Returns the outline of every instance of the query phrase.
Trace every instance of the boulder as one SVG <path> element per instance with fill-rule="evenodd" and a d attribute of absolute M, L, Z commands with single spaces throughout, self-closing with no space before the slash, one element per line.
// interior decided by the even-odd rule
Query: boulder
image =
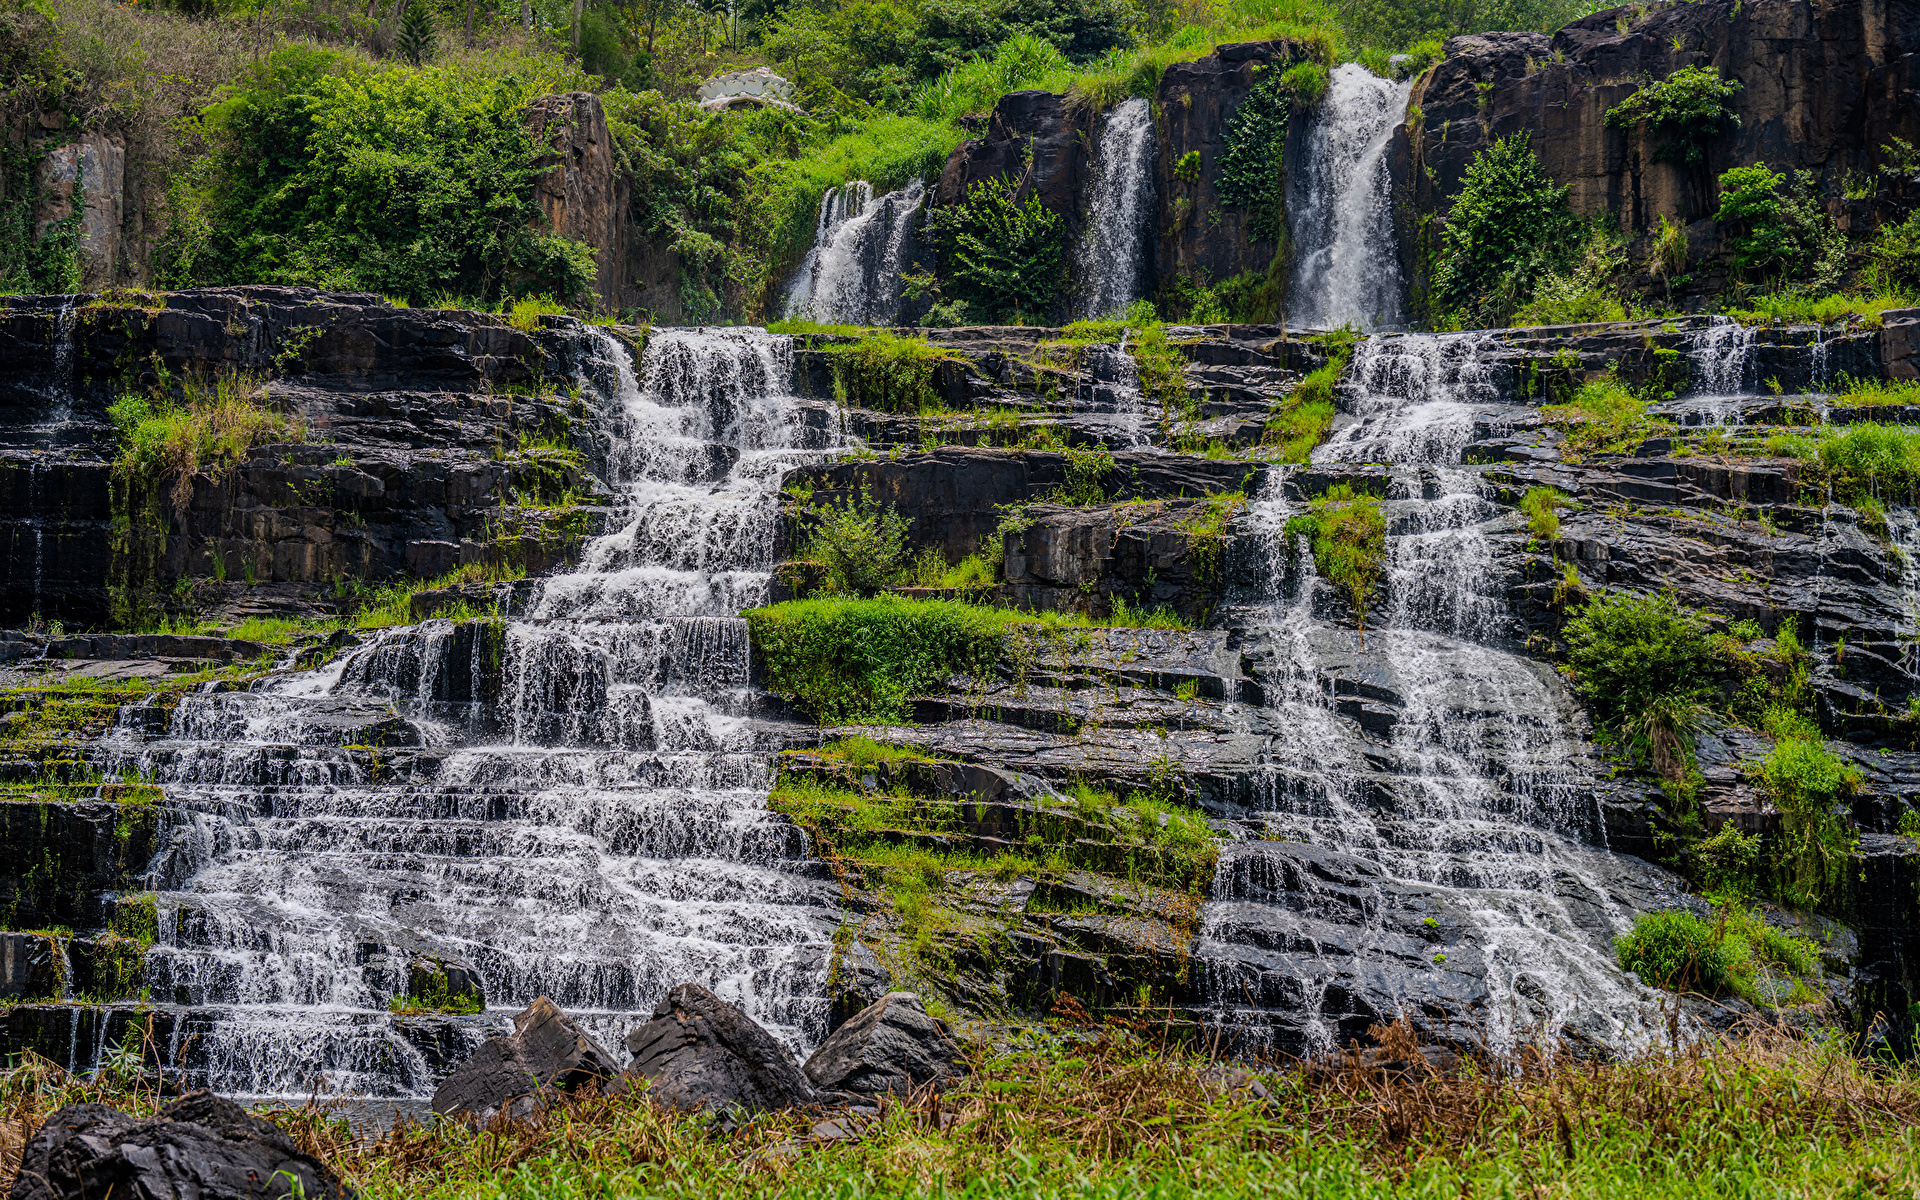
<path fill-rule="evenodd" d="M 280 1127 L 252 1115 L 233 1102 L 202 1091 L 184 1096 L 150 1119 L 139 1119 L 101 1103 L 70 1105 L 55 1112 L 28 1143 L 11 1194 L 12 1200 L 90 1200 L 111 1195 L 136 1200 L 270 1200 L 298 1196 L 310 1200 L 338 1200 L 355 1195 L 324 1162 L 301 1152 Z"/>
<path fill-rule="evenodd" d="M 890 1092 L 901 1096 L 929 1082 L 946 1078 L 957 1070 L 958 1049 L 912 992 L 890 992 L 851 1018 L 823 1042 L 802 1068 L 808 1078 L 819 1090 L 872 1096 Z"/>
<path fill-rule="evenodd" d="M 657 1007 L 652 1019 L 629 1034 L 625 1043 L 633 1058 L 626 1071 L 631 1079 L 647 1078 L 657 1099 L 675 1108 L 774 1110 L 812 1103 L 818 1097 L 786 1047 L 742 1012 L 695 983 L 675 987 Z"/>
<path fill-rule="evenodd" d="M 483 1121 L 504 1110 L 514 1117 L 529 1115 L 543 1092 L 572 1091 L 614 1078 L 618 1072 L 611 1055 L 543 995 L 514 1017 L 514 1033 L 490 1038 L 437 1087 L 430 1103 L 435 1114 L 463 1116 Z"/>

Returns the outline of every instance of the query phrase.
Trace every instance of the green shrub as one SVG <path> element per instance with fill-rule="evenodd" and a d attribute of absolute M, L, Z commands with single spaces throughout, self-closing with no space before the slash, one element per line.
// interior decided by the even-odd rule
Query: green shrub
<path fill-rule="evenodd" d="M 1576 690 L 1593 705 L 1598 725 L 1613 732 L 1628 733 L 1631 727 L 1663 701 L 1697 702 L 1711 691 L 1714 675 L 1712 645 L 1704 622 L 1695 613 L 1682 607 L 1671 592 L 1639 594 L 1615 590 L 1594 596 L 1564 627 L 1569 662 L 1576 674 Z"/>
<path fill-rule="evenodd" d="M 1809 292 L 1824 292 L 1838 274 L 1836 265 L 1825 261 L 1836 256 L 1844 260 L 1845 240 L 1821 206 L 1810 171 L 1796 171 L 1789 176 L 1773 173 L 1764 162 L 1729 170 L 1719 177 L 1720 203 L 1714 219 L 1735 231 L 1731 241 L 1733 267 L 1745 276 L 1814 277 L 1801 285 Z"/>
<path fill-rule="evenodd" d="M 1536 281 L 1567 261 L 1583 242 L 1578 236 L 1579 222 L 1567 203 L 1567 188 L 1556 184 L 1543 170 L 1524 132 L 1501 138 L 1474 157 L 1441 231 L 1439 259 L 1433 275 L 1433 295 L 1442 309 L 1454 309 L 1483 324 L 1504 324 L 1508 315 L 1531 297 Z"/>
<path fill-rule="evenodd" d="M 1352 344 L 1345 340 L 1334 344 L 1325 364 L 1306 375 L 1276 407 L 1266 424 L 1262 443 L 1277 448 L 1271 457 L 1275 462 L 1307 464 L 1313 450 L 1324 440 L 1335 415 L 1335 397 L 1339 382 L 1351 360 Z"/>
<path fill-rule="evenodd" d="M 1805 482 L 1829 486 L 1836 501 L 1856 505 L 1862 498 L 1873 497 L 1886 502 L 1910 502 L 1920 491 L 1920 429 L 1865 421 L 1838 430 L 1824 429 L 1811 435 L 1770 439 L 1767 446 L 1771 452 L 1807 461 L 1810 468 L 1804 475 Z"/>
<path fill-rule="evenodd" d="M 1704 892 L 1744 897 L 1751 892 L 1754 882 L 1754 870 L 1762 845 L 1759 835 L 1745 835 L 1729 821 L 1715 834 L 1694 844 L 1690 849 L 1693 876 Z"/>
<path fill-rule="evenodd" d="M 1782 817 L 1781 848 L 1774 862 L 1775 891 L 1786 902 L 1800 908 L 1817 908 L 1836 898 L 1844 887 L 1846 867 L 1855 845 L 1851 820 L 1837 809 L 1842 799 L 1861 785 L 1860 772 L 1830 752 L 1817 740 L 1797 733 L 1779 740 L 1756 772 Z"/>
<path fill-rule="evenodd" d="M 836 343 L 815 347 L 828 355 L 832 371 L 836 400 L 843 404 L 885 412 L 912 413 L 941 405 L 937 371 L 940 363 L 955 358 L 951 353 L 929 344 L 924 337 L 898 336 L 885 329 L 868 332 L 852 343 Z"/>
<path fill-rule="evenodd" d="M 1916 210 L 1899 223 L 1884 223 L 1874 237 L 1870 250 L 1871 261 L 1881 278 L 1882 287 L 1906 293 L 1909 298 L 1920 293 L 1920 210 Z"/>
<path fill-rule="evenodd" d="M 1511 316 L 1512 326 L 1536 326 L 1626 320 L 1627 310 L 1615 290 L 1615 277 L 1628 265 L 1619 232 L 1597 223 L 1592 227 L 1579 260 L 1566 269 L 1552 271 L 1537 281 L 1530 301 Z"/>
<path fill-rule="evenodd" d="M 905 539 L 912 521 L 890 506 L 875 504 L 864 496 L 838 504 L 828 504 L 807 510 L 815 525 L 802 549 L 801 557 L 824 568 L 823 588 L 830 593 L 869 596 L 900 581 L 904 568 Z"/>
<path fill-rule="evenodd" d="M 979 308 L 995 319 L 1040 318 L 1052 310 L 1065 291 L 1068 249 L 1066 225 L 1060 216 L 1046 207 L 1036 192 L 1020 197 L 1022 177 L 975 182 L 958 202 L 931 210 L 925 224 L 937 252 L 944 285 L 954 298 Z"/>
<path fill-rule="evenodd" d="M 765 668 L 766 687 L 782 697 L 799 701 L 822 724 L 858 722 L 899 723 L 909 719 L 911 697 L 943 690 L 953 674 L 982 674 L 994 668 L 1010 626 L 1029 619 L 1010 611 L 945 601 L 915 601 L 891 595 L 868 599 L 819 599 L 792 601 L 746 612 L 753 646 Z"/>
<path fill-rule="evenodd" d="M 420 304 L 446 293 L 490 302 L 505 295 L 545 293 L 570 299 L 587 295 L 595 278 L 591 248 L 551 233 L 534 194 L 537 152 L 521 114 L 541 80 L 479 74 L 459 65 L 373 71 L 342 54 L 290 43 L 271 52 L 203 116 L 203 129 L 213 149 L 204 177 L 180 180 L 195 217 L 177 221 L 167 246 L 166 271 L 171 283 L 282 283 L 382 293 Z"/>
<path fill-rule="evenodd" d="M 150 395 L 127 394 L 112 403 L 108 411 L 121 439 L 112 470 L 116 485 L 156 499 L 163 488 L 175 509 L 183 508 L 191 496 L 192 478 L 203 471 L 219 479 L 234 470 L 255 446 L 278 437 L 294 438 L 300 434 L 286 418 L 268 406 L 264 386 L 247 377 L 221 373 L 210 380 L 184 379 L 178 399 L 163 384 Z"/>
<path fill-rule="evenodd" d="M 1712 925 L 1684 911 L 1671 911 L 1637 916 L 1629 933 L 1615 940 L 1616 952 L 1621 967 L 1639 976 L 1644 983 L 1671 991 L 1719 994 L 1733 989 L 1726 953 Z"/>
<path fill-rule="evenodd" d="M 1679 160 L 1693 165 L 1703 158 L 1707 142 L 1738 121 L 1729 102 L 1742 86 L 1737 80 L 1722 80 L 1717 67 L 1691 66 L 1681 67 L 1661 81 L 1646 84 L 1606 113 L 1605 124 L 1612 128 L 1628 128 L 1642 123 L 1661 140 L 1654 153 L 1654 160 Z"/>
<path fill-rule="evenodd" d="M 1367 611 L 1384 571 L 1386 525 L 1378 497 L 1355 493 L 1350 484 L 1333 485 L 1310 505 L 1309 512 L 1289 518 L 1282 535 L 1290 539 L 1299 534 L 1308 535 L 1317 572 L 1345 591 L 1354 610 L 1357 628 L 1363 632 Z"/>

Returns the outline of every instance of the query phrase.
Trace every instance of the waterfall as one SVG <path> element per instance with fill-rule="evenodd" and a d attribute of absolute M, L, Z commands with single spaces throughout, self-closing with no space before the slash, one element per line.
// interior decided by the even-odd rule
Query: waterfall
<path fill-rule="evenodd" d="M 1290 475 L 1277 470 L 1249 510 L 1250 531 L 1268 548 L 1268 616 L 1256 635 L 1271 656 L 1261 680 L 1271 733 L 1265 793 L 1254 806 L 1261 840 L 1229 844 L 1204 915 L 1196 956 L 1213 1020 L 1243 1039 L 1275 1040 L 1288 1054 L 1336 1048 L 1343 973 L 1362 972 L 1371 991 L 1396 991 L 1409 1012 L 1445 1010 L 1497 1050 L 1568 1029 L 1608 1043 L 1643 1042 L 1659 1031 L 1658 1006 L 1612 962 L 1610 940 L 1630 924 L 1611 887 L 1631 869 L 1592 843 L 1601 830 L 1597 808 L 1578 782 L 1592 773 L 1583 742 L 1562 718 L 1573 710 L 1552 670 L 1516 653 L 1524 632 L 1508 610 L 1494 542 L 1512 516 L 1491 501 L 1479 472 L 1460 464 L 1480 412 L 1503 399 L 1497 344 L 1486 334 L 1374 336 L 1358 350 L 1341 399 L 1356 420 L 1314 454 L 1314 464 L 1373 463 L 1388 465 L 1386 576 L 1366 641 L 1314 608 L 1318 584 L 1309 552 L 1287 546 Z M 1444 978 L 1446 953 L 1425 963 L 1433 947 L 1386 925 L 1389 909 L 1416 901 L 1456 915 L 1465 931 L 1446 951 L 1477 962 L 1484 995 Z M 1328 954 L 1313 917 L 1286 907 L 1280 881 L 1297 890 L 1325 889 L 1329 907 L 1363 914 L 1358 939 Z M 1356 893 L 1296 866 L 1303 846 L 1353 854 L 1379 871 Z M 1379 704 L 1371 738 L 1339 714 L 1334 680 L 1356 680 Z"/>
<path fill-rule="evenodd" d="M 925 198 L 924 182 L 915 180 L 902 189 L 874 198 L 872 186 L 863 180 L 828 190 L 822 197 L 816 223 L 815 241 L 786 289 L 785 315 L 831 324 L 890 325 L 897 320 L 902 296 L 900 274 L 908 257 L 915 221 Z"/>
<path fill-rule="evenodd" d="M 1390 328 L 1403 323 L 1402 284 L 1392 217 L 1391 179 L 1385 156 L 1394 130 L 1404 116 L 1412 81 L 1397 83 L 1376 77 L 1356 62 L 1337 67 L 1317 113 L 1300 170 L 1292 172 L 1288 184 L 1290 231 L 1296 254 L 1295 276 L 1289 303 L 1290 318 L 1303 325 L 1329 328 L 1352 324 L 1364 330 Z"/>
<path fill-rule="evenodd" d="M 1080 316 L 1095 319 L 1118 313 L 1146 293 L 1143 281 L 1149 221 L 1153 205 L 1152 165 L 1155 146 L 1153 123 L 1148 100 L 1134 97 L 1112 108 L 1106 116 L 1095 157 L 1088 224 L 1075 251 L 1081 284 Z"/>
<path fill-rule="evenodd" d="M 623 346 L 603 331 L 580 326 L 585 395 L 614 435 L 609 479 L 620 499 L 611 531 L 589 541 L 576 571 L 541 582 L 524 618 L 458 623 L 440 619 L 389 631 L 322 670 L 277 677 L 257 691 L 189 694 L 154 739 L 127 718 L 109 739 L 111 769 L 140 768 L 191 813 L 160 858 L 162 934 L 146 961 L 155 1000 L 187 1006 L 194 1034 L 180 1061 L 189 1084 L 230 1093 L 304 1095 L 311 1088 L 379 1097 L 423 1097 L 439 1071 L 537 996 L 548 995 L 612 1050 L 674 984 L 705 983 L 803 1053 L 825 1035 L 829 939 L 840 921 L 837 891 L 811 871 L 805 834 L 766 807 L 774 740 L 754 716 L 742 607 L 763 602 L 774 554 L 778 489 L 784 472 L 832 452 L 790 389 L 790 342 L 757 329 L 654 329 L 637 374 Z M 388 1001 L 405 990 L 409 961 L 435 955 L 466 961 L 483 978 L 489 1013 L 440 1025 L 392 1016 Z M 369 753 L 367 729 L 392 730 L 396 744 Z"/>
<path fill-rule="evenodd" d="M 1695 397 L 1729 399 L 1751 394 L 1747 382 L 1756 330 L 1725 316 L 1715 315 L 1710 318 L 1709 324 L 1695 331 L 1691 338 L 1690 356 Z"/>

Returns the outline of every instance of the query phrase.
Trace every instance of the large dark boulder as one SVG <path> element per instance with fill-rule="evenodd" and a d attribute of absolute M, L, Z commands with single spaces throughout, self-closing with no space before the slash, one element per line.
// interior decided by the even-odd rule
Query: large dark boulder
<path fill-rule="evenodd" d="M 891 992 L 851 1018 L 823 1042 L 802 1068 L 808 1078 L 819 1090 L 872 1096 L 884 1093 L 903 1095 L 929 1082 L 946 1078 L 957 1070 L 959 1051 L 913 992 Z"/>
<path fill-rule="evenodd" d="M 630 1079 L 647 1078 L 653 1096 L 668 1105 L 680 1109 L 718 1109 L 777 1110 L 815 1102 L 815 1091 L 785 1046 L 750 1018 L 700 985 L 684 984 L 673 989 L 657 1007 L 652 1019 L 629 1034 L 625 1044 L 634 1057 L 626 1070 Z"/>
<path fill-rule="evenodd" d="M 205 1091 L 188 1094 L 150 1119 L 139 1119 L 104 1104 L 69 1105 L 54 1113 L 28 1143 L 11 1194 L 12 1200 L 171 1200 L 273 1200 L 295 1196 L 310 1200 L 338 1200 L 355 1195 L 324 1162 L 300 1151 L 281 1128 Z"/>
<path fill-rule="evenodd" d="M 490 1038 L 436 1089 L 430 1105 L 435 1113 L 485 1120 L 504 1110 L 515 1116 L 527 1115 L 544 1094 L 573 1091 L 615 1078 L 618 1070 L 610 1054 L 543 995 L 514 1018 L 514 1033 Z"/>

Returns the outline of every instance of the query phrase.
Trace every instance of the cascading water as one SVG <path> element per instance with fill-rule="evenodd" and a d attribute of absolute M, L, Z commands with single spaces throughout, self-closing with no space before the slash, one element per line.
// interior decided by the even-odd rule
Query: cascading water
<path fill-rule="evenodd" d="M 1277 1014 L 1286 1011 L 1292 1051 L 1333 1049 L 1335 1025 L 1354 970 L 1412 1011 L 1471 1006 L 1479 1037 L 1495 1049 L 1570 1028 L 1604 1042 L 1639 1042 L 1658 1029 L 1658 1015 L 1645 992 L 1613 965 L 1607 942 L 1628 926 L 1627 912 L 1609 893 L 1618 860 L 1589 844 L 1600 834 L 1597 810 L 1576 783 L 1591 770 L 1581 742 L 1560 719 L 1570 709 L 1550 670 L 1509 651 L 1521 634 L 1507 608 L 1491 539 L 1507 515 L 1486 498 L 1480 474 L 1458 464 L 1483 409 L 1501 400 L 1493 340 L 1485 334 L 1373 336 L 1358 351 L 1344 391 L 1355 421 L 1315 453 L 1315 464 L 1382 463 L 1392 468 L 1384 596 L 1366 638 L 1316 617 L 1313 559 L 1286 538 L 1289 476 L 1277 471 L 1249 515 L 1269 548 L 1271 614 L 1259 636 L 1273 656 L 1262 682 L 1274 732 L 1266 791 L 1253 824 L 1268 839 L 1229 846 L 1205 914 L 1197 957 L 1219 1026 L 1254 1041 L 1272 1038 Z M 1382 915 L 1409 896 L 1456 915 L 1465 927 L 1451 954 L 1474 956 L 1484 995 L 1444 995 L 1447 954 L 1387 926 Z M 1297 864 L 1303 845 L 1353 854 L 1379 870 L 1357 889 L 1322 882 Z M 1371 742 L 1335 708 L 1336 676 L 1381 701 Z M 1328 943 L 1306 895 L 1318 891 L 1349 919 L 1358 907 L 1363 945 Z M 1412 964 L 1402 972 L 1351 965 L 1357 961 Z M 1304 911 L 1280 907 L 1284 879 Z"/>
<path fill-rule="evenodd" d="M 1296 254 L 1296 273 L 1289 304 L 1289 318 L 1305 326 L 1329 328 L 1352 324 L 1364 330 L 1391 328 L 1403 323 L 1403 291 L 1392 218 L 1391 180 L 1386 157 L 1394 129 L 1404 117 L 1412 81 L 1397 83 L 1377 77 L 1355 62 L 1336 68 L 1315 118 L 1301 170 L 1290 172 L 1288 202 Z"/>
<path fill-rule="evenodd" d="M 1693 334 L 1690 354 L 1695 397 L 1727 399 L 1748 395 L 1747 378 L 1756 329 L 1724 316 L 1714 315 L 1707 324 Z"/>
<path fill-rule="evenodd" d="M 415 964 L 438 957 L 470 963 L 482 978 L 491 1013 L 457 1030 L 468 1046 L 538 995 L 551 997 L 612 1049 L 673 984 L 701 981 L 802 1050 L 825 1034 L 824 980 L 837 897 L 808 870 L 805 835 L 766 808 L 771 740 L 752 715 L 742 608 L 765 599 L 782 473 L 825 452 L 829 439 L 790 391 L 789 342 L 756 329 L 653 331 L 637 381 L 624 349 L 604 332 L 584 328 L 592 387 L 615 434 L 609 476 L 621 496 L 617 529 L 590 542 L 576 572 L 544 581 L 522 619 L 456 623 L 442 619 L 392 631 L 323 670 L 283 677 L 263 690 L 189 695 L 150 739 L 148 713 L 127 709 L 112 740 L 113 767 L 145 770 L 194 816 L 174 830 L 155 870 L 161 933 L 146 966 L 156 1000 L 186 1007 L 178 1055 L 192 1084 L 236 1093 L 422 1096 L 434 1075 L 418 1041 L 446 1036 L 387 1011 Z M 342 746 L 398 724 L 411 731 L 373 754 Z"/>
<path fill-rule="evenodd" d="M 902 296 L 900 276 L 926 194 L 923 181 L 915 180 L 902 189 L 874 198 L 872 186 L 863 180 L 828 190 L 821 199 L 814 243 L 789 284 L 786 295 L 786 315 L 837 324 L 890 325 L 897 320 Z"/>
<path fill-rule="evenodd" d="M 1081 293 L 1078 310 L 1085 319 L 1098 319 L 1121 311 L 1144 294 L 1145 247 L 1154 197 L 1152 171 L 1155 142 L 1151 108 L 1144 98 L 1125 100 L 1107 113 L 1095 156 L 1089 219 L 1076 251 Z"/>

